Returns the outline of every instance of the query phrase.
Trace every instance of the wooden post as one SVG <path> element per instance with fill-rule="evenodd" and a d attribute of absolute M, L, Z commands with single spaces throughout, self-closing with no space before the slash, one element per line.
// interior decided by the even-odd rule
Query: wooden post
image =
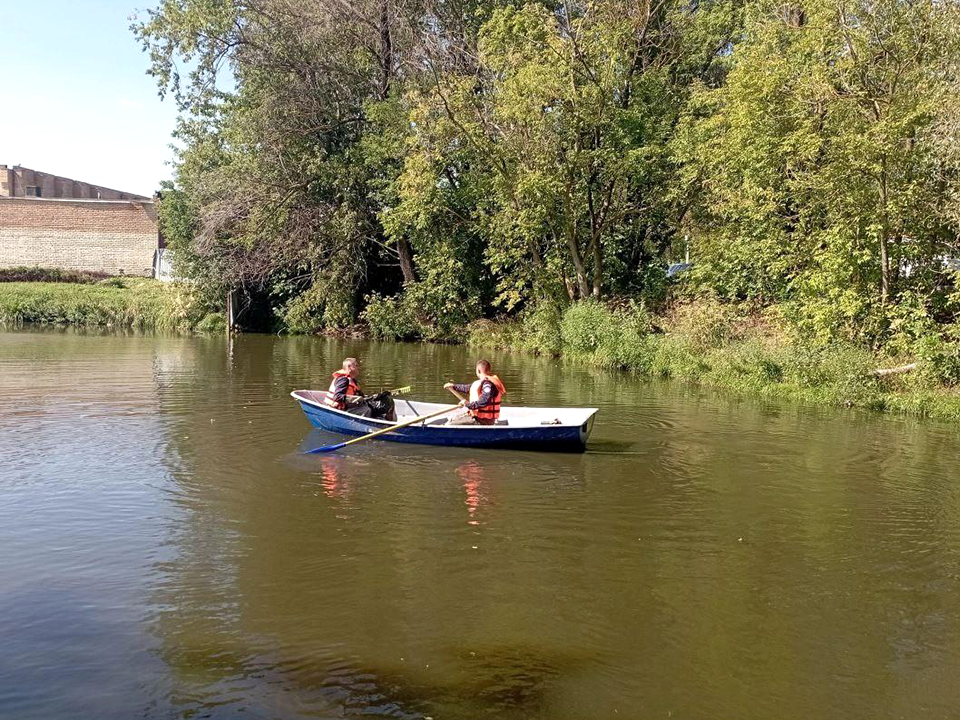
<path fill-rule="evenodd" d="M 228 334 L 232 333 L 234 330 L 234 314 L 233 291 L 228 291 L 226 298 L 226 327 Z"/>

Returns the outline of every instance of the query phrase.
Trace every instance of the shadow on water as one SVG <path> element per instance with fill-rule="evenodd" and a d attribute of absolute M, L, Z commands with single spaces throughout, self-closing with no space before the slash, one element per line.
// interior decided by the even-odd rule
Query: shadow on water
<path fill-rule="evenodd" d="M 430 717 L 467 718 L 490 716 L 510 720 L 538 716 L 551 708 L 550 692 L 597 660 L 595 656 L 553 652 L 531 647 L 476 646 L 474 650 L 448 649 L 439 660 L 441 672 L 432 672 L 430 663 L 417 665 L 402 658 L 386 667 L 357 657 L 337 657 L 332 650 L 315 652 L 308 658 L 286 658 L 273 653 L 251 657 L 238 653 L 235 648 L 209 645 L 200 650 L 178 649 L 163 652 L 163 658 L 177 673 L 177 690 L 171 701 L 182 717 L 229 718 L 239 711 L 256 714 L 296 708 L 298 717 L 372 716 L 419 720 Z"/>
<path fill-rule="evenodd" d="M 633 451 L 639 445 L 634 442 L 619 441 L 608 439 L 602 440 L 591 440 L 588 445 L 587 452 L 592 455 L 633 455 L 638 456 L 650 454 L 648 452 L 640 451 Z"/>

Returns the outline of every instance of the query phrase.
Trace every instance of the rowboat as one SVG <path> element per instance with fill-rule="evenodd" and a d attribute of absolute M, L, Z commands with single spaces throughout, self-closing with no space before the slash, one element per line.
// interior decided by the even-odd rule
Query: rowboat
<path fill-rule="evenodd" d="M 596 408 L 542 408 L 511 406 L 502 406 L 498 424 L 490 426 L 448 424 L 448 416 L 442 416 L 380 435 L 379 439 L 400 442 L 433 445 L 487 448 L 529 449 L 552 451 L 583 452 L 592 429 Z M 397 418 L 395 422 L 357 416 L 325 404 L 326 391 L 296 390 L 290 393 L 315 428 L 348 435 L 363 435 L 448 408 L 452 410 L 455 405 L 400 399 L 395 400 Z M 457 413 L 451 412 L 450 417 L 456 417 Z"/>

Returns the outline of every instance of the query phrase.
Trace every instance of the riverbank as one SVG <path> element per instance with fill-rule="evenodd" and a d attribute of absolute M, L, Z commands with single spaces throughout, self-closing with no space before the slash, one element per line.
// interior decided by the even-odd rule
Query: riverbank
<path fill-rule="evenodd" d="M 615 309 L 596 303 L 582 303 L 562 313 L 546 308 L 527 314 L 523 319 L 500 322 L 480 321 L 469 326 L 468 343 L 474 347 L 515 350 L 556 357 L 608 369 L 626 370 L 641 376 L 693 382 L 746 395 L 784 399 L 813 405 L 865 409 L 939 419 L 960 420 L 960 390 L 949 382 L 957 362 L 954 346 L 934 348 L 924 357 L 882 355 L 848 344 L 813 344 L 804 342 L 768 316 L 738 314 L 726 306 L 710 303 L 680 305 L 665 317 L 650 317 L 639 307 Z M 909 364 L 910 370 L 890 373 L 876 371 Z"/>
<path fill-rule="evenodd" d="M 746 395 L 783 399 L 813 405 L 874 410 L 921 417 L 960 420 L 960 391 L 953 382 L 960 364 L 955 346 L 936 346 L 923 356 L 878 354 L 849 344 L 811 344 L 802 341 L 772 316 L 739 312 L 730 306 L 707 302 L 680 304 L 665 316 L 651 316 L 638 306 L 613 307 L 588 301 L 562 311 L 545 305 L 516 319 L 497 322 L 485 320 L 472 323 L 458 339 L 476 348 L 507 349 L 563 359 L 601 368 L 627 371 L 640 376 L 697 383 Z M 149 278 L 72 279 L 68 282 L 0 282 L 0 324 L 34 323 L 185 332 L 223 331 L 223 315 L 198 309 L 189 286 L 159 282 Z M 876 369 L 913 364 L 910 372 L 877 375 Z M 355 338 L 360 335 L 355 325 L 349 335 Z"/>
<path fill-rule="evenodd" d="M 147 278 L 118 277 L 92 282 L 86 280 L 71 282 L 0 282 L 0 323 L 16 325 L 25 323 L 115 327 L 125 329 L 204 332 L 223 329 L 223 317 L 219 314 L 209 314 L 199 309 L 193 301 L 190 288 L 178 284 L 161 282 Z"/>

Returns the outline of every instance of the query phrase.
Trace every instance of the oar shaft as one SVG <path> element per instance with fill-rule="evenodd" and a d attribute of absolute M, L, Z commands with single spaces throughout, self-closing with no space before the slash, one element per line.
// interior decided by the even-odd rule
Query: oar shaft
<path fill-rule="evenodd" d="M 397 424 L 345 442 L 343 446 L 348 445 L 368 439 L 427 420 L 457 409 L 454 407 L 445 409 L 426 415 L 417 417 L 412 420 Z"/>
<path fill-rule="evenodd" d="M 368 434 L 331 446 L 325 446 L 311 450 L 310 453 L 323 452 L 342 448 L 355 443 L 373 438 L 383 434 L 387 433 L 425 421 L 446 413 L 456 410 L 458 406 L 453 406 L 433 413 L 417 417 L 411 420 L 396 424 Z"/>
<path fill-rule="evenodd" d="M 412 387 L 410 386 L 405 386 L 388 391 L 387 392 L 391 397 L 407 393 L 411 391 Z M 365 395 L 363 396 L 363 400 L 372 399 L 383 393 L 373 393 L 375 394 Z"/>

